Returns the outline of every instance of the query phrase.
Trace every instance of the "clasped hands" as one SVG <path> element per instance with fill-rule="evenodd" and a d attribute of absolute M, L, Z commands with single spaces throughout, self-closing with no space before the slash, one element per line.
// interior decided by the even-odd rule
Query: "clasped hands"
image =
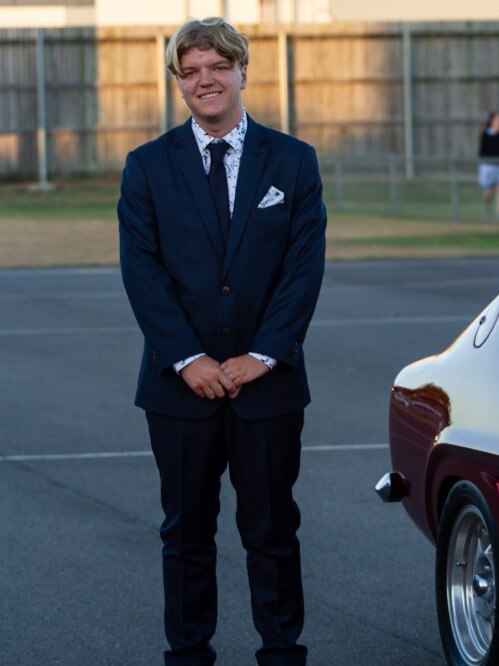
<path fill-rule="evenodd" d="M 195 394 L 203 398 L 207 398 L 211 400 L 224 397 L 226 395 L 232 399 L 236 398 L 239 394 L 243 385 L 252 381 L 270 372 L 270 368 L 263 362 L 249 354 L 239 356 L 228 359 L 221 364 L 214 359 L 206 355 L 202 356 L 188 364 L 180 373 L 183 379 Z"/>

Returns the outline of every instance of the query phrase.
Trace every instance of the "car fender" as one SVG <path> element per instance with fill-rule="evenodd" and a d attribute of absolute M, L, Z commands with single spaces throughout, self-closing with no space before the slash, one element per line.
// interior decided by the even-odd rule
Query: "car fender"
<path fill-rule="evenodd" d="M 433 541 L 436 541 L 440 517 L 446 498 L 452 487 L 458 480 L 467 480 L 476 486 L 484 496 L 494 516 L 495 521 L 499 525 L 499 463 L 498 456 L 489 450 L 483 450 L 474 446 L 467 446 L 451 441 L 450 436 L 453 434 L 449 428 L 444 430 L 429 455 L 426 473 L 426 481 L 425 496 L 428 525 Z"/>

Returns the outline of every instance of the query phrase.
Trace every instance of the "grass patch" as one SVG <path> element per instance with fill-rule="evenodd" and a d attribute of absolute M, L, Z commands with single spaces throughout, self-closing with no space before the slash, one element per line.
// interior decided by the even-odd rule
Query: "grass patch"
<path fill-rule="evenodd" d="M 361 244 L 371 246 L 379 245 L 395 247 L 417 247 L 440 248 L 454 248 L 484 250 L 499 251 L 499 232 L 493 233 L 485 233 L 480 234 L 478 233 L 473 234 L 469 233 L 444 235 L 440 234 L 420 236 L 411 235 L 409 236 L 375 236 L 359 238 L 354 238 L 349 241 L 353 244 Z"/>
<path fill-rule="evenodd" d="M 25 184 L 5 184 L 0 187 L 0 218 L 15 218 L 26 217 L 40 219 L 47 219 L 55 217 L 99 219 L 110 219 L 116 217 L 116 206 L 119 195 L 119 182 L 117 178 L 109 177 L 97 180 L 69 181 L 61 181 L 51 189 L 42 191 L 29 187 Z"/>
<path fill-rule="evenodd" d="M 468 180 L 460 182 L 458 202 L 451 203 L 448 183 L 445 178 L 427 178 L 411 181 L 398 180 L 396 197 L 387 179 L 374 172 L 358 175 L 349 174 L 342 183 L 340 200 L 332 171 L 325 170 L 323 174 L 325 203 L 333 219 L 344 216 L 395 217 L 399 218 L 480 220 L 483 215 L 481 196 L 474 183 Z M 63 216 L 81 218 L 115 218 L 116 206 L 119 195 L 120 180 L 118 176 L 102 176 L 104 177 L 75 180 L 58 180 L 52 190 L 42 191 L 31 188 L 25 183 L 0 183 L 0 218 L 12 218 L 27 217 L 39 219 Z"/>
<path fill-rule="evenodd" d="M 116 206 L 119 195 L 119 177 L 114 177 L 74 181 L 60 181 L 53 190 L 43 191 L 29 190 L 26 184 L 0 183 L 0 267 L 117 265 L 118 259 L 118 231 Z M 380 206 L 379 194 L 384 189 L 366 184 L 365 188 L 360 188 L 359 204 L 369 205 L 368 197 L 374 197 L 370 204 L 373 209 L 379 207 L 378 211 L 335 211 L 329 192 L 325 191 L 330 220 L 327 231 L 327 257 L 334 259 L 478 255 L 499 255 L 499 225 L 485 222 L 457 221 L 427 217 L 394 216 Z M 427 203 L 419 208 L 425 212 Z"/>

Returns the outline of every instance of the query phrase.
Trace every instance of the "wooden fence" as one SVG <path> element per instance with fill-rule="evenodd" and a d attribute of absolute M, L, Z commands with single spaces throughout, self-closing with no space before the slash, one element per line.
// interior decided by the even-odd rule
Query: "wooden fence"
<path fill-rule="evenodd" d="M 309 26 L 240 26 L 250 39 L 249 85 L 243 96 L 249 113 L 262 122 L 293 133 L 315 145 L 321 154 L 374 155 L 404 155 L 409 176 L 414 157 L 438 155 L 473 157 L 476 152 L 478 134 L 489 111 L 499 106 L 499 22 L 482 23 L 402 24 L 340 24 Z M 187 118 L 174 81 L 164 73 L 164 48 L 172 29 L 146 28 L 0 30 L 0 178 L 46 178 L 50 176 L 115 172 L 121 169 L 127 150 Z"/>

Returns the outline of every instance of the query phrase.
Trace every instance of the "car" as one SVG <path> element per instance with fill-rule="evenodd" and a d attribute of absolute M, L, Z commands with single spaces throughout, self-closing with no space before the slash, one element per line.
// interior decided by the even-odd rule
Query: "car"
<path fill-rule="evenodd" d="M 499 664 L 499 623 L 495 619 L 498 596 L 496 581 L 499 577 L 499 294 L 445 351 L 409 364 L 398 373 L 391 390 L 389 409 L 389 439 L 393 470 L 384 475 L 376 485 L 376 491 L 384 501 L 400 501 L 415 524 L 436 547 L 435 566 L 435 594 L 440 634 L 446 659 L 450 666 L 479 666 Z"/>

